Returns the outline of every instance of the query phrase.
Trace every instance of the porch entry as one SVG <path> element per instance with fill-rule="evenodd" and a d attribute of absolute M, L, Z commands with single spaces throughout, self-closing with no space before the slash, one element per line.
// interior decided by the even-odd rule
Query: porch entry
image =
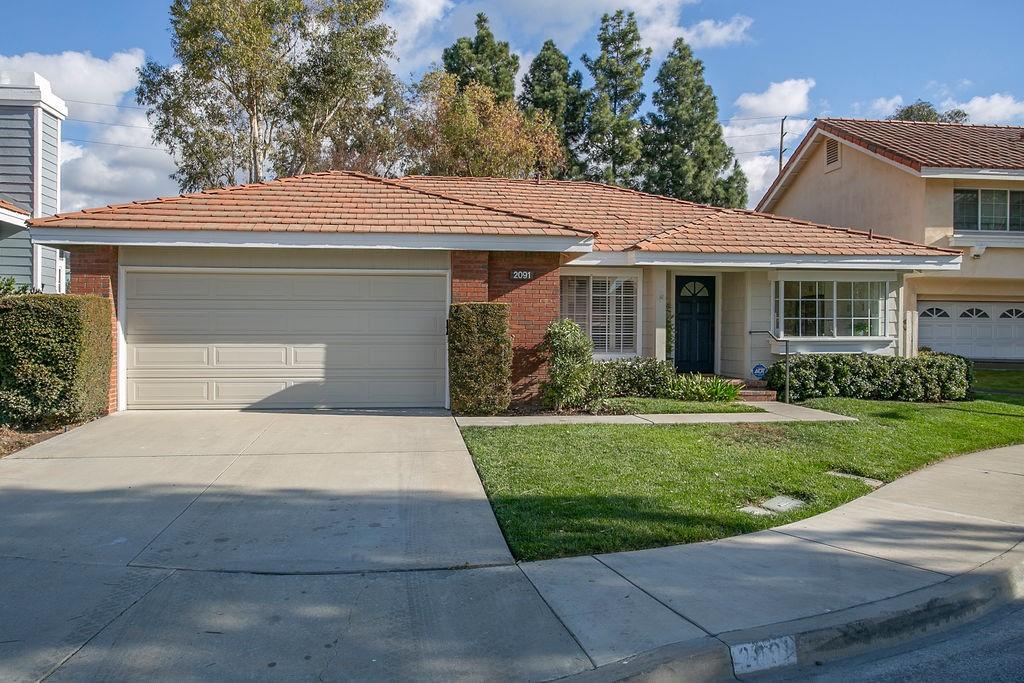
<path fill-rule="evenodd" d="M 674 361 L 678 372 L 714 373 L 715 303 L 715 277 L 675 276 L 675 330 Z"/>

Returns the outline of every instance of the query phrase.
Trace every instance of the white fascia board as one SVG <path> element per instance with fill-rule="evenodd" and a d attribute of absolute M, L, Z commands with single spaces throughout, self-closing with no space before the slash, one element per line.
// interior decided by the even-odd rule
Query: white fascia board
<path fill-rule="evenodd" d="M 563 266 L 564 268 L 597 266 L 630 266 L 634 265 L 633 256 L 636 252 L 591 251 L 585 255 L 576 258 Z"/>
<path fill-rule="evenodd" d="M 723 254 L 660 252 L 641 252 L 634 252 L 634 264 L 646 266 L 683 266 L 762 269 L 897 270 L 959 270 L 962 259 L 960 255 L 912 256 L 859 256 L 760 254 Z"/>
<path fill-rule="evenodd" d="M 502 236 L 464 234 L 353 233 L 192 230 L 145 230 L 31 227 L 30 232 L 33 242 L 52 246 L 87 245 L 185 247 L 296 248 L 357 249 L 460 250 L 560 252 L 591 252 L 594 239 L 588 237 Z"/>
<path fill-rule="evenodd" d="M 920 174 L 924 177 L 931 178 L 971 180 L 1019 180 L 1024 181 L 1024 170 L 1016 169 L 994 169 L 960 168 L 923 167 Z"/>
<path fill-rule="evenodd" d="M 5 223 L 19 227 L 24 228 L 29 217 L 26 215 L 11 211 L 7 209 L 0 207 L 0 222 Z"/>

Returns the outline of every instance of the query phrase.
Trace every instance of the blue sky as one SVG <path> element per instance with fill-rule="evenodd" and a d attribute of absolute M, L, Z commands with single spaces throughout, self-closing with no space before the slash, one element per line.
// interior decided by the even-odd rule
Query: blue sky
<path fill-rule="evenodd" d="M 647 78 L 651 84 L 662 56 L 676 36 L 687 37 L 706 66 L 706 76 L 718 96 L 728 142 L 733 145 L 751 180 L 752 203 L 773 178 L 777 161 L 766 150 L 776 144 L 779 117 L 786 114 L 791 150 L 815 116 L 885 116 L 896 103 L 924 98 L 944 106 L 964 106 L 976 122 L 1024 124 L 1024 82 L 1020 78 L 1020 27 L 1024 22 L 1024 3 L 995 0 L 971 4 L 918 0 L 850 2 L 699 0 L 470 0 L 392 0 L 385 16 L 398 35 L 396 73 L 410 79 L 438 60 L 441 49 L 459 36 L 471 34 L 474 13 L 485 10 L 498 37 L 509 41 L 525 66 L 549 36 L 579 64 L 579 55 L 596 50 L 594 38 L 601 13 L 621 7 L 636 10 L 645 40 L 655 48 L 655 62 Z M 68 100 L 71 116 L 64 129 L 64 209 L 177 193 L 168 176 L 174 164 L 164 152 L 150 149 L 144 112 L 121 105 L 133 105 L 134 69 L 146 58 L 172 62 L 166 4 L 159 0 L 104 0 L 52 2 L 37 0 L 5 8 L 4 38 L 0 45 L 0 69 L 37 70 L 52 81 L 56 93 Z"/>

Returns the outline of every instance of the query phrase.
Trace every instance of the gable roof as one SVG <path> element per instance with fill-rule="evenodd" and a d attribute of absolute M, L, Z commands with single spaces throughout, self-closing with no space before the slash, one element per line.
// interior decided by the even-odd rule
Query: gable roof
<path fill-rule="evenodd" d="M 209 230 L 271 232 L 456 234 L 507 236 L 553 236 L 587 238 L 593 235 L 575 227 L 400 185 L 395 181 L 353 172 L 330 171 L 156 199 L 59 214 L 29 221 L 30 227 L 153 230 Z"/>
<path fill-rule="evenodd" d="M 1024 127 L 887 120 L 874 120 L 827 118 L 816 120 L 817 127 L 838 137 L 918 171 L 925 167 L 947 168 L 1024 170 Z"/>
<path fill-rule="evenodd" d="M 960 253 L 937 249 L 866 232 L 822 225 L 800 220 L 743 210 L 714 207 L 593 182 L 574 181 L 422 176 L 410 176 L 398 180 L 402 185 L 429 190 L 443 190 L 445 195 L 502 208 L 512 208 L 534 217 L 573 225 L 596 233 L 594 251 L 648 251 L 686 253 L 880 256 L 931 256 Z"/>
<path fill-rule="evenodd" d="M 771 211 L 783 188 L 788 187 L 790 177 L 801 170 L 810 149 L 819 143 L 823 137 L 833 137 L 892 162 L 912 173 L 920 174 L 928 169 L 954 169 L 980 171 L 1024 171 L 1024 126 L 1008 126 L 839 118 L 821 118 L 816 120 L 784 167 L 758 203 L 758 210 Z"/>

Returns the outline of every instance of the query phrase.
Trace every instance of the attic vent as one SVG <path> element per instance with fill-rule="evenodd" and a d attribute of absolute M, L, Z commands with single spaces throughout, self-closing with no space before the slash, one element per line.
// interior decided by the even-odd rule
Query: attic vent
<path fill-rule="evenodd" d="M 838 141 L 830 138 L 826 140 L 825 157 L 825 164 L 826 170 L 832 170 L 840 167 L 840 146 Z"/>

